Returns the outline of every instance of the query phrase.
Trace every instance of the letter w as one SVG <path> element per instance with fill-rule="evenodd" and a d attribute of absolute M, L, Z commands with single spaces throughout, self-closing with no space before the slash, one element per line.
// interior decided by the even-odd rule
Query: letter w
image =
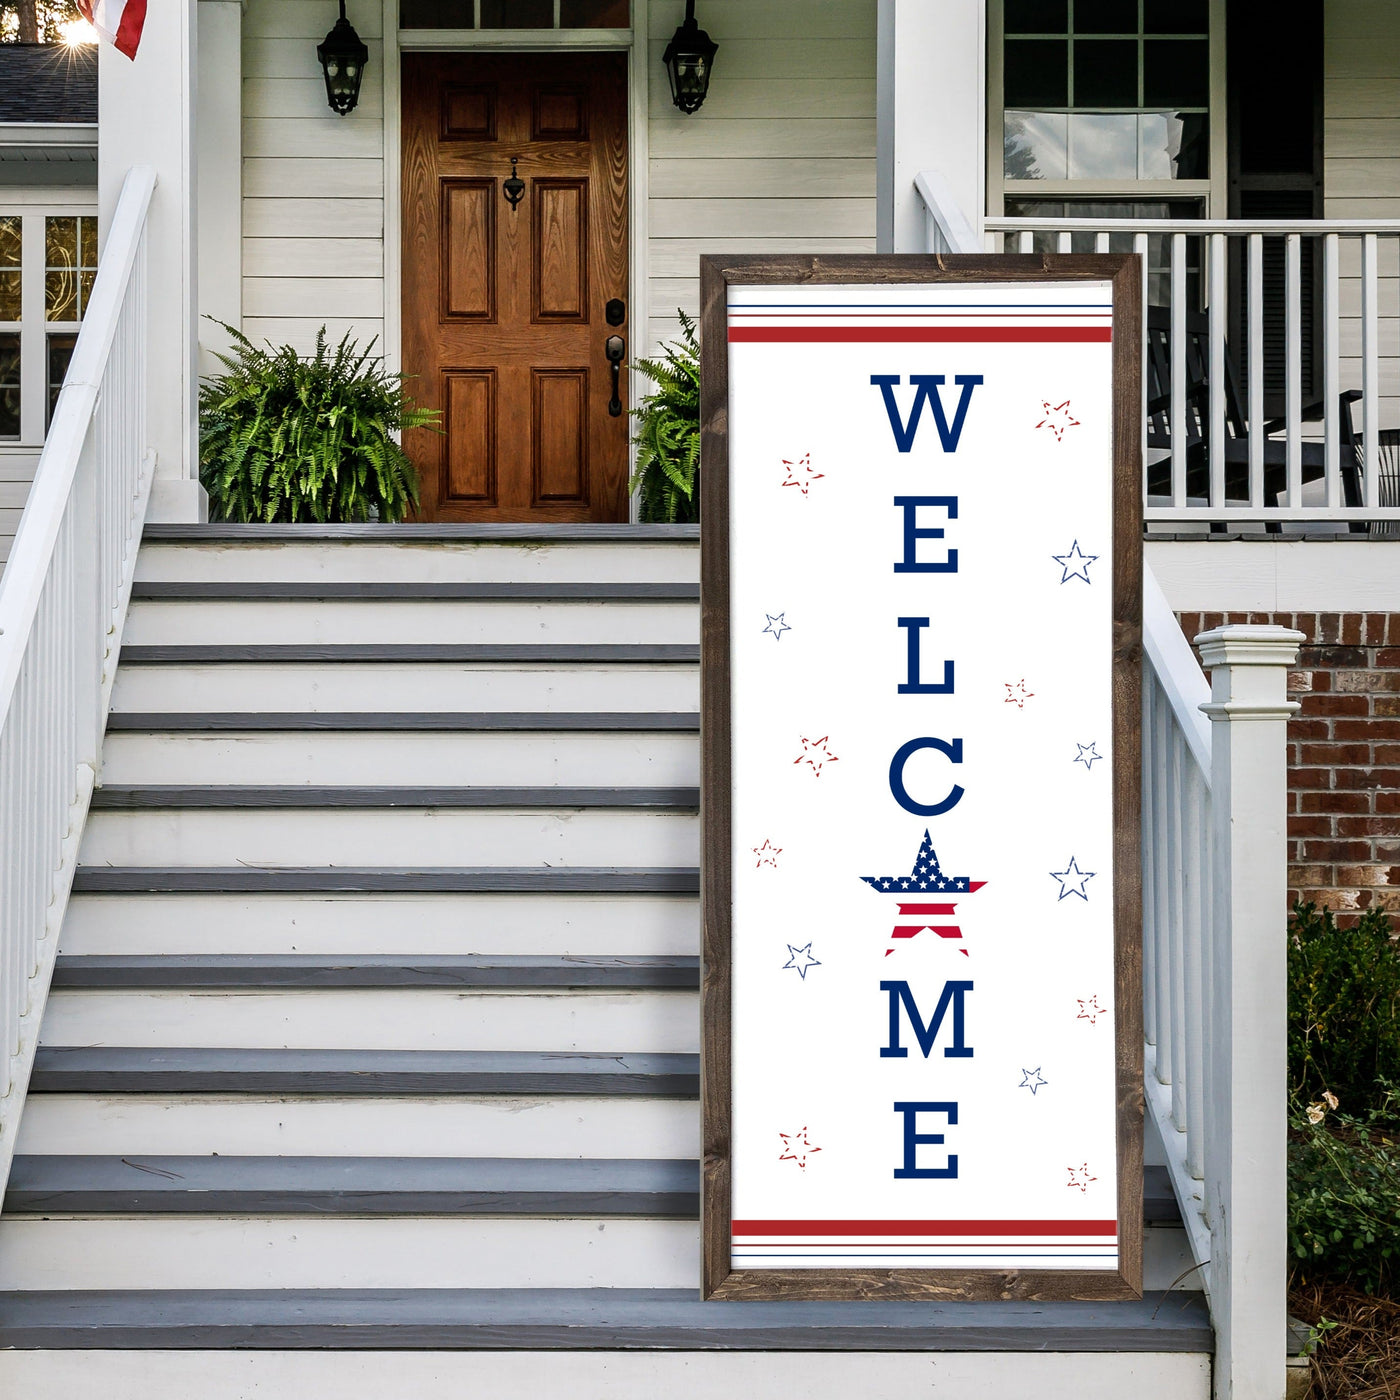
<path fill-rule="evenodd" d="M 902 422 L 892 388 L 901 383 L 901 377 L 894 375 L 873 375 L 870 382 L 881 389 L 884 403 L 898 451 L 905 454 L 911 451 L 926 399 L 931 404 L 942 447 L 945 452 L 956 452 L 974 387 L 983 383 L 982 375 L 959 375 L 954 377 L 954 383 L 961 391 L 951 427 L 948 423 L 939 390 L 945 382 L 944 375 L 910 375 L 910 382 L 916 389 L 907 424 Z"/>
<path fill-rule="evenodd" d="M 949 981 L 945 983 L 930 1024 L 924 1024 L 907 981 L 883 981 L 878 985 L 889 995 L 889 1045 L 880 1049 L 880 1057 L 903 1058 L 909 1053 L 900 1043 L 900 1009 L 903 1005 L 923 1055 L 927 1059 L 933 1048 L 941 1025 L 951 1005 L 953 1017 L 953 1044 L 944 1049 L 945 1058 L 971 1058 L 975 1052 L 964 1044 L 964 998 L 975 986 L 971 981 Z"/>

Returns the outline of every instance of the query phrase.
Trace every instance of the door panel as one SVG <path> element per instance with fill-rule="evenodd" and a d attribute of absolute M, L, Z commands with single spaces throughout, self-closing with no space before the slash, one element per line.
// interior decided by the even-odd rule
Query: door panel
<path fill-rule="evenodd" d="M 420 520 L 627 520 L 626 376 L 622 377 L 623 414 L 608 414 L 613 385 L 603 343 L 613 332 L 628 338 L 629 326 L 607 326 L 604 305 L 627 297 L 626 56 L 621 54 L 411 55 L 403 57 L 403 359 L 414 399 L 443 411 L 442 434 L 421 429 L 405 435 L 405 446 L 420 469 Z M 504 196 L 514 157 L 525 192 L 514 209 Z"/>

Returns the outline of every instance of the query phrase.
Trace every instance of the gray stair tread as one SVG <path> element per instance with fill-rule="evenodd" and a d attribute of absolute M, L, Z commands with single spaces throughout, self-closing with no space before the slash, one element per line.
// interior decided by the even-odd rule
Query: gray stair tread
<path fill-rule="evenodd" d="M 1151 1293 L 1130 1302 L 842 1302 L 700 1301 L 694 1289 L 606 1289 L 66 1291 L 0 1292 L 0 1347 L 473 1349 L 516 1350 L 985 1351 L 1164 1352 L 1210 1353 L 1214 1337 L 1203 1295 L 1189 1292 Z"/>
<path fill-rule="evenodd" d="M 698 1096 L 699 1056 L 679 1053 L 551 1053 L 488 1051 L 443 1051 L 41 1046 L 37 1051 L 30 1093 L 213 1093 L 359 1096 L 461 1094 L 694 1098 Z"/>
<path fill-rule="evenodd" d="M 567 602 L 699 602 L 699 583 L 679 582 L 499 582 L 391 580 L 225 580 L 177 581 L 137 581 L 133 586 L 132 599 L 220 601 L 235 600 L 280 601 L 315 600 L 382 601 Z"/>
<path fill-rule="evenodd" d="M 351 808 L 355 809 L 412 808 L 526 808 L 530 809 L 595 808 L 699 809 L 698 787 L 605 787 L 549 786 L 505 787 L 301 785 L 142 784 L 138 785 L 105 785 L 94 790 L 91 806 L 95 810 L 243 808 L 274 809 Z"/>
<path fill-rule="evenodd" d="M 376 955 L 338 956 L 279 954 L 275 955 L 59 955 L 51 981 L 54 989 L 143 988 L 236 988 L 242 990 L 324 987 L 355 988 L 413 987 L 512 988 L 698 989 L 700 960 L 693 956 L 640 956 Z"/>
<path fill-rule="evenodd" d="M 464 663 L 585 664 L 699 664 L 699 645 L 684 644 L 636 644 L 614 643 L 585 644 L 371 643 L 294 643 L 286 644 L 213 644 L 127 645 L 122 648 L 120 662 L 129 665 L 269 663 Z"/>
<path fill-rule="evenodd" d="M 699 714 L 694 712 L 590 712 L 430 713 L 400 712 L 226 712 L 211 713 L 113 712 L 108 715 L 107 731 L 146 732 L 297 731 L 420 731 L 475 732 L 670 731 L 699 732 Z"/>
<path fill-rule="evenodd" d="M 480 541 L 485 542 L 522 541 L 551 542 L 696 543 L 699 539 L 699 525 L 596 523 L 544 524 L 526 522 L 465 524 L 411 523 L 392 525 L 375 523 L 322 525 L 314 524 L 146 524 L 142 538 L 152 542 L 308 542 L 338 541 L 368 543 L 383 542 Z"/>
<path fill-rule="evenodd" d="M 699 892 L 698 868 L 486 867 L 432 868 L 376 867 L 284 867 L 272 868 L 230 867 L 90 866 L 77 869 L 73 887 L 75 893 L 358 893 L 381 892 L 422 893 L 652 893 L 693 895 Z"/>
<path fill-rule="evenodd" d="M 366 1215 L 453 1216 L 633 1216 L 694 1220 L 699 1213 L 699 1167 L 696 1161 L 623 1159 L 529 1159 L 386 1157 L 16 1155 L 5 1196 L 5 1214 L 234 1214 L 247 1216 Z"/>

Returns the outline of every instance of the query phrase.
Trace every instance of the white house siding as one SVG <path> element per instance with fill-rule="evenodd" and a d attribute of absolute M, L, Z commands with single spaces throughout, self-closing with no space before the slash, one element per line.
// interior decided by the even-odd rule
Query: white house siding
<path fill-rule="evenodd" d="M 347 13 L 370 52 L 358 108 L 346 117 L 330 111 L 315 50 L 339 15 L 336 0 L 247 0 L 243 23 L 243 327 L 248 336 L 310 349 L 322 324 L 334 340 L 350 329 L 362 340 L 384 333 L 384 245 L 383 6 L 380 0 L 348 0 Z"/>

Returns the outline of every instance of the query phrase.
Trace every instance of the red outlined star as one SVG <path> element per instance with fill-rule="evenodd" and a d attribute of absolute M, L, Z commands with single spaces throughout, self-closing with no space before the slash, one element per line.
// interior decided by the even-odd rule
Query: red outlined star
<path fill-rule="evenodd" d="M 1091 1025 L 1096 1024 L 1097 1018 L 1101 1015 L 1107 1015 L 1106 1008 L 1100 1005 L 1096 995 L 1086 999 L 1076 999 L 1080 1009 L 1075 1019 L 1087 1019 Z"/>
<path fill-rule="evenodd" d="M 784 1149 L 779 1157 L 779 1161 L 794 1161 L 800 1169 L 805 1171 L 808 1157 L 822 1149 L 811 1144 L 808 1135 L 808 1128 L 804 1125 L 796 1134 L 779 1133 Z"/>
<path fill-rule="evenodd" d="M 1023 709 L 1026 700 L 1034 697 L 1034 692 L 1027 691 L 1024 677 L 1013 683 L 1004 683 L 1005 689 L 1007 693 L 1004 702 L 1008 704 L 1015 704 L 1019 709 Z"/>
<path fill-rule="evenodd" d="M 1066 1184 L 1071 1189 L 1077 1188 L 1083 1193 L 1087 1193 L 1088 1184 L 1097 1180 L 1096 1176 L 1090 1174 L 1086 1163 L 1077 1168 L 1071 1166 L 1067 1168 L 1069 1179 Z"/>
<path fill-rule="evenodd" d="M 1060 404 L 1052 406 L 1048 401 L 1041 401 L 1045 416 L 1034 426 L 1038 429 L 1048 427 L 1054 434 L 1057 441 L 1062 441 L 1064 433 L 1068 428 L 1079 425 L 1079 420 L 1073 418 L 1069 411 L 1069 399 Z"/>
<path fill-rule="evenodd" d="M 795 461 L 782 458 L 782 464 L 786 470 L 786 479 L 781 483 L 783 487 L 797 486 L 804 497 L 808 495 L 811 482 L 823 478 L 824 474 L 813 471 L 811 464 L 811 454 L 807 453 Z"/>
<path fill-rule="evenodd" d="M 805 763 L 811 766 L 815 776 L 820 777 L 824 764 L 839 761 L 838 757 L 829 751 L 829 736 L 824 735 L 816 739 L 801 738 L 803 753 L 793 761 L 795 765 Z"/>
<path fill-rule="evenodd" d="M 760 868 L 766 864 L 777 869 L 777 856 L 781 854 L 782 848 L 774 847 L 766 837 L 760 847 L 751 848 L 756 857 L 756 868 Z"/>

